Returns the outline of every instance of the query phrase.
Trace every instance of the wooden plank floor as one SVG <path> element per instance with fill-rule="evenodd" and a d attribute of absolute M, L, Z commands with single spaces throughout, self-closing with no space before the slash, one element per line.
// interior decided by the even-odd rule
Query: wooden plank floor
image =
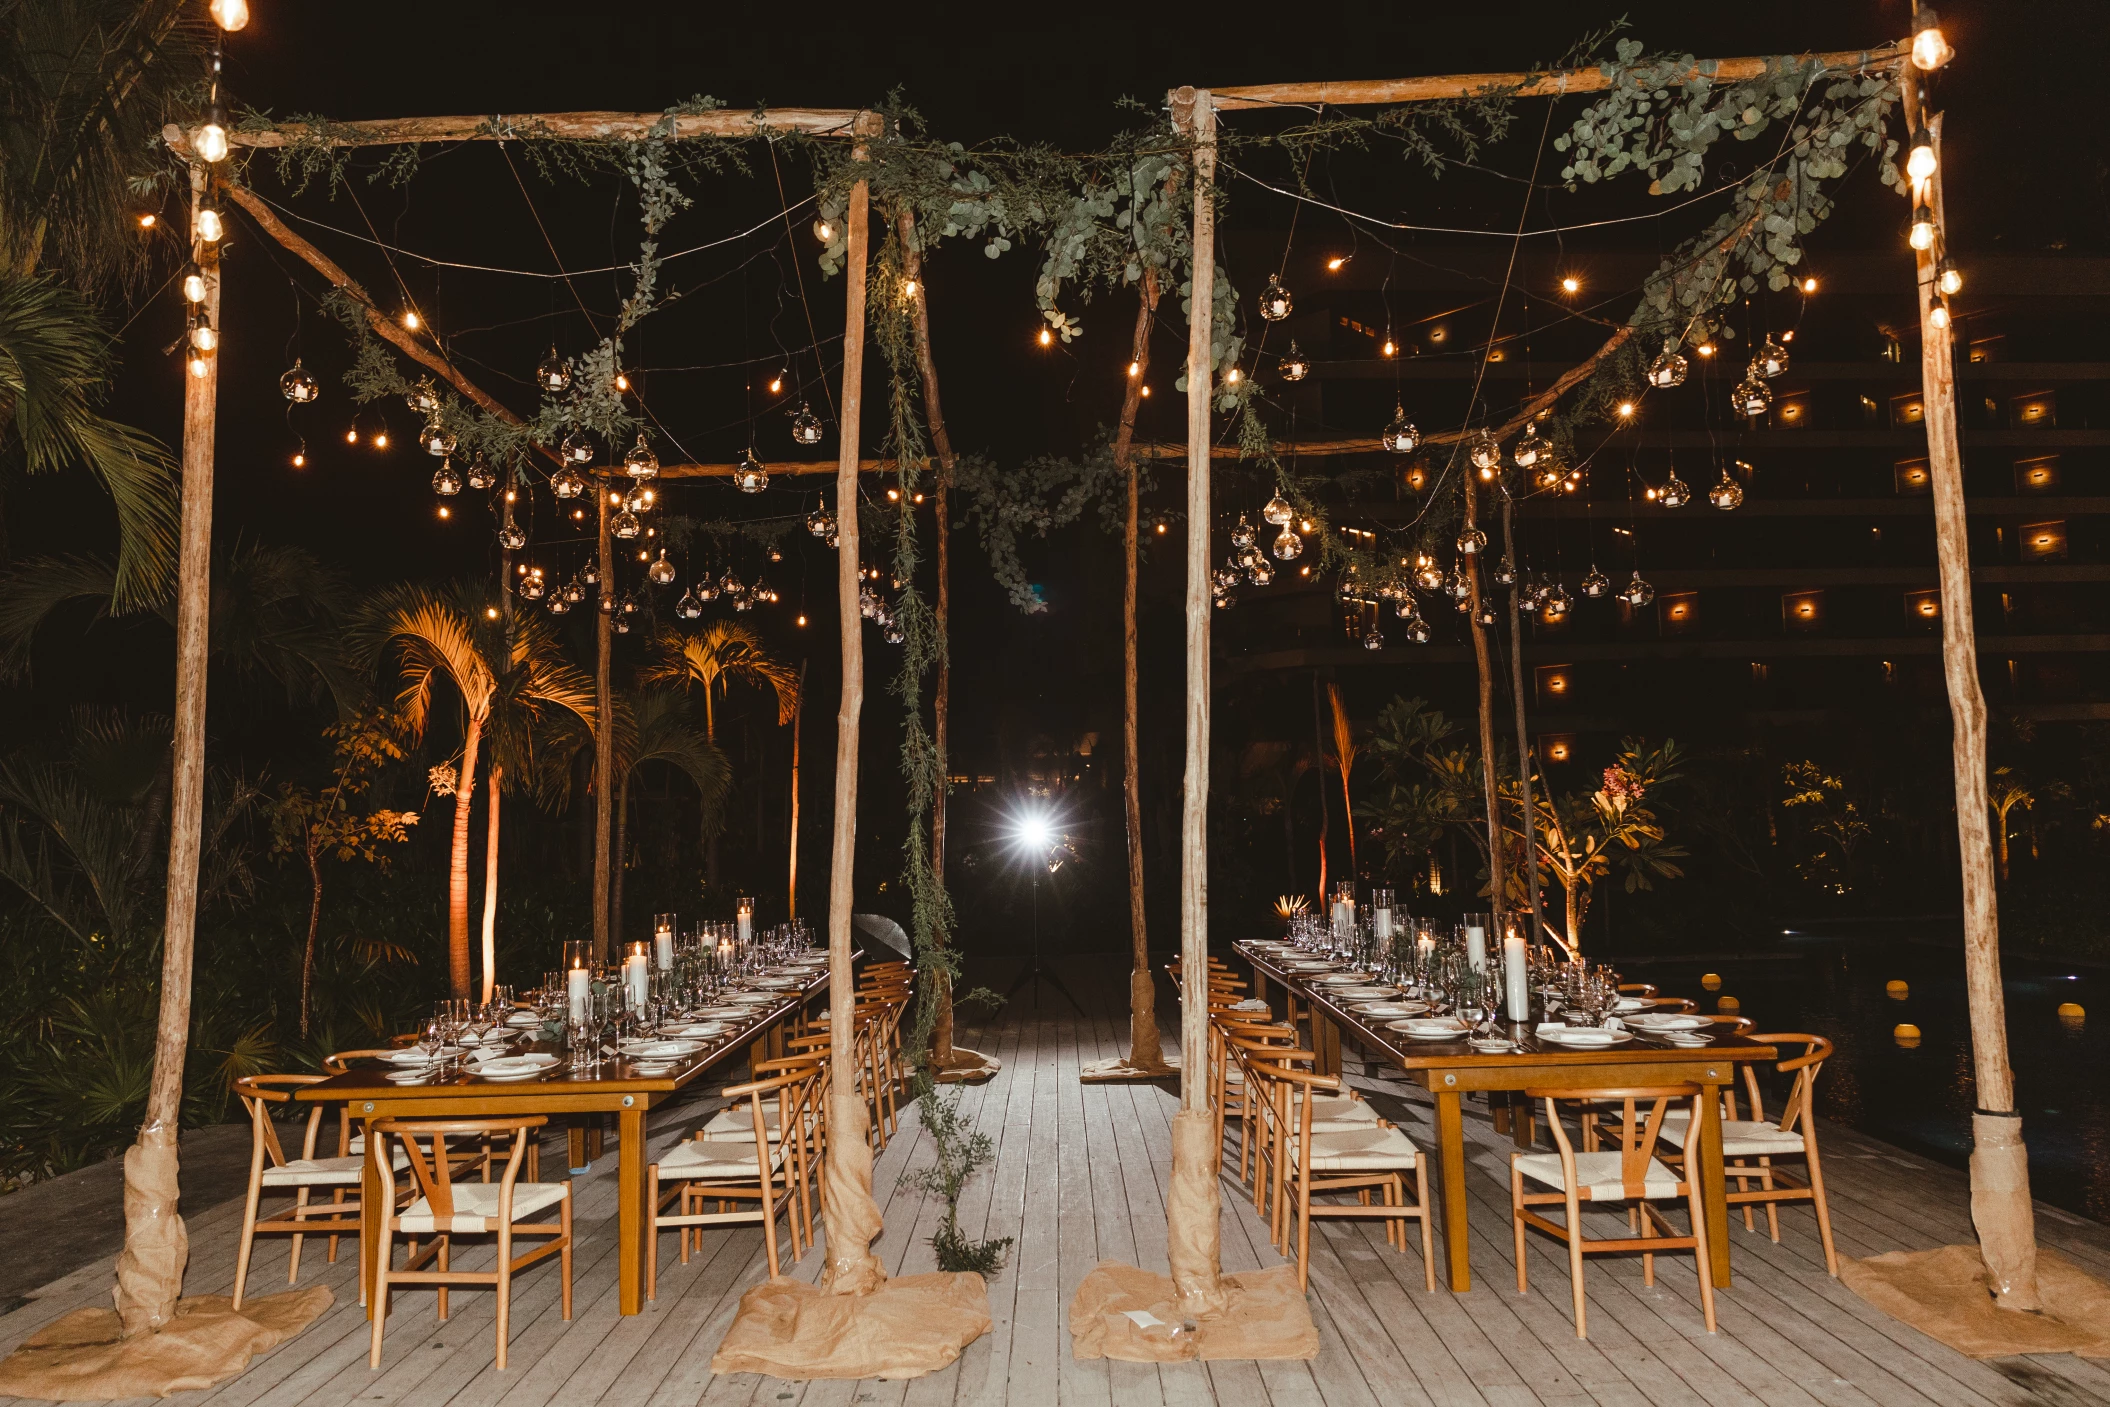
<path fill-rule="evenodd" d="M 1476 1289 L 1464 1295 L 1424 1290 L 1418 1253 L 1395 1253 L 1371 1223 L 1314 1226 L 1311 1301 L 1323 1348 L 1313 1363 L 1149 1366 L 1072 1360 L 1065 1311 L 1078 1280 L 1102 1257 L 1163 1267 L 1165 1184 L 1174 1096 L 1155 1086 L 1081 1086 L 1079 1064 L 1126 1050 L 1125 977 L 1095 982 L 1079 966 L 1069 980 L 1092 1010 L 1081 1017 L 1052 994 L 962 1038 L 1004 1060 L 1000 1077 L 962 1095 L 964 1113 L 997 1144 L 997 1164 L 972 1182 L 960 1211 L 968 1233 L 1014 1238 L 1009 1264 L 989 1287 L 995 1327 L 948 1370 L 914 1382 L 801 1383 L 710 1374 L 708 1363 L 745 1290 L 763 1277 L 758 1230 L 712 1231 L 686 1267 L 663 1255 L 658 1301 L 628 1320 L 616 1313 L 612 1159 L 577 1180 L 576 1317 L 559 1319 L 553 1265 L 531 1271 L 516 1285 L 510 1370 L 494 1372 L 491 1297 L 462 1291 L 443 1325 L 428 1294 L 399 1292 L 380 1371 L 366 1368 L 367 1324 L 353 1294 L 351 1249 L 330 1267 L 311 1241 L 301 1282 L 330 1284 L 339 1301 L 317 1324 L 220 1389 L 189 1400 L 219 1407 L 691 1407 L 695 1404 L 1107 1404 L 1262 1404 L 1672 1407 L 1676 1404 L 1889 1407 L 2110 1403 L 2110 1367 L 2059 1355 L 1974 1363 L 1878 1313 L 1826 1276 L 1811 1215 L 1799 1207 L 1782 1212 L 1783 1242 L 1732 1227 L 1734 1287 L 1718 1297 L 1720 1333 L 1704 1333 L 1690 1261 L 1665 1256 L 1654 1290 L 1643 1286 L 1639 1263 L 1597 1260 L 1588 1266 L 1591 1340 L 1573 1338 L 1564 1255 L 1540 1237 L 1529 1249 L 1530 1293 L 1516 1294 L 1507 1210 L 1507 1138 L 1493 1134 L 1484 1109 L 1468 1105 Z M 1839 1128 L 1825 1129 L 1827 1173 L 1840 1252 L 1856 1256 L 1971 1239 L 1963 1175 Z M 942 1208 L 898 1180 L 929 1153 L 912 1115 L 879 1162 L 874 1187 L 887 1219 L 879 1254 L 896 1274 L 934 1268 L 927 1242 Z M 97 1263 L 47 1286 L 0 1322 L 0 1352 L 74 1306 L 108 1304 L 110 1268 Z M 232 1202 L 193 1217 L 189 1293 L 228 1293 L 240 1205 Z M 1223 1261 L 1231 1271 L 1279 1262 L 1242 1189 L 1225 1181 Z M 2100 1275 L 2110 1277 L 2110 1229 L 2040 1207 L 2039 1236 Z M 1431 1144 L 1428 1102 L 1406 1086 L 1358 1076 L 1358 1083 L 1425 1148 Z M 251 1283 L 265 1294 L 284 1281 L 286 1241 L 261 1242 Z M 711 1110 L 693 1102 L 655 1116 L 655 1153 Z M 795 1273 L 815 1278 L 820 1258 L 809 1251 Z"/>

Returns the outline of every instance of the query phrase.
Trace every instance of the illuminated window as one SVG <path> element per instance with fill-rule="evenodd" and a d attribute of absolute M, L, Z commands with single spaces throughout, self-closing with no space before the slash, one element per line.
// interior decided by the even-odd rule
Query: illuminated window
<path fill-rule="evenodd" d="M 1401 476 L 1402 484 L 1411 491 L 1418 493 L 1427 488 L 1428 476 L 1426 466 L 1416 462 L 1404 470 Z"/>
<path fill-rule="evenodd" d="M 2055 491 L 2059 484 L 2059 456 L 2045 456 L 2017 461 L 2015 465 L 2015 484 L 2018 493 L 2047 493 Z"/>
<path fill-rule="evenodd" d="M 1766 663 L 1754 661 L 1750 663 L 1751 681 L 1754 685 L 1764 685 L 1768 680 L 1769 667 Z"/>
<path fill-rule="evenodd" d="M 1569 698 L 1573 688 L 1572 666 L 1563 664 L 1539 666 L 1536 671 L 1538 692 L 1541 705 L 1546 706 L 1565 701 Z"/>
<path fill-rule="evenodd" d="M 1908 623 L 1922 628 L 1938 627 L 1940 612 L 1939 592 L 1931 590 L 1905 592 L 1904 605 Z"/>
<path fill-rule="evenodd" d="M 1891 421 L 1894 426 L 1905 426 L 1921 424 L 1924 419 L 1924 403 L 1920 393 L 1916 392 L 1892 397 L 1891 402 Z"/>
<path fill-rule="evenodd" d="M 1783 594 L 1782 605 L 1784 625 L 1791 632 L 1812 631 L 1820 627 L 1823 617 L 1823 591 L 1809 591 Z"/>
<path fill-rule="evenodd" d="M 1931 487 L 1931 475 L 1929 463 L 1924 459 L 1913 459 L 1896 462 L 1894 469 L 1896 491 L 1902 495 L 1915 495 L 1928 493 Z"/>
<path fill-rule="evenodd" d="M 1575 745 L 1574 734 L 1546 734 L 1539 738 L 1539 751 L 1542 758 L 1549 763 L 1565 763 L 1572 759 Z"/>
<path fill-rule="evenodd" d="M 1793 392 L 1776 399 L 1774 410 L 1777 424 L 1785 428 L 1799 428 L 1810 420 L 1810 398 L 1808 392 Z"/>
<path fill-rule="evenodd" d="M 1660 621 L 1664 634 L 1685 634 L 1696 626 L 1698 619 L 1698 594 L 1694 592 L 1663 594 L 1657 600 Z"/>
<path fill-rule="evenodd" d="M 2040 561 L 2063 560 L 2067 552 L 2067 529 L 2064 520 L 2023 525 L 2017 532 L 2023 559 Z"/>
<path fill-rule="evenodd" d="M 2053 428 L 2056 423 L 2056 402 L 2054 393 L 2047 390 L 2015 397 L 2011 402 L 2011 423 L 2017 428 Z"/>

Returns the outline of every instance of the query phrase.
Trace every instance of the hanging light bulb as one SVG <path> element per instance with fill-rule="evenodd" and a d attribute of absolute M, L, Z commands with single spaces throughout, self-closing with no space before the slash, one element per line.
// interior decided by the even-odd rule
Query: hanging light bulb
<path fill-rule="evenodd" d="M 562 394 L 572 383 L 572 374 L 568 365 L 559 355 L 553 343 L 548 354 L 535 370 L 538 386 L 546 393 L 552 395 Z"/>
<path fill-rule="evenodd" d="M 1284 526 L 1290 523 L 1294 517 L 1293 507 L 1277 490 L 1262 510 L 1263 520 L 1272 525 Z"/>
<path fill-rule="evenodd" d="M 550 484 L 553 494 L 561 500 L 570 500 L 580 497 L 587 489 L 587 480 L 581 471 L 572 464 L 566 463 L 551 475 Z"/>
<path fill-rule="evenodd" d="M 1280 363 L 1280 370 L 1284 379 L 1291 382 L 1300 382 L 1308 376 L 1311 370 L 1311 363 L 1299 350 L 1293 338 L 1290 350 Z"/>
<path fill-rule="evenodd" d="M 1463 555 L 1478 555 L 1484 548 L 1488 540 L 1485 532 L 1476 526 L 1468 524 L 1459 534 L 1456 540 L 1456 549 Z"/>
<path fill-rule="evenodd" d="M 1766 382 L 1755 374 L 1748 374 L 1732 392 L 1732 407 L 1739 414 L 1749 417 L 1755 417 L 1764 413 L 1770 406 L 1773 394 Z"/>
<path fill-rule="evenodd" d="M 190 133 L 190 145 L 199 158 L 210 165 L 226 160 L 230 150 L 227 115 L 216 98 L 210 103 L 202 120 Z M 213 214 L 212 233 L 206 233 L 202 218 L 209 206 L 201 205 L 197 233 L 199 238 L 215 243 L 221 238 L 219 217 L 216 210 Z"/>
<path fill-rule="evenodd" d="M 186 267 L 181 279 L 181 289 L 184 299 L 193 304 L 202 303 L 207 296 L 208 286 L 206 278 L 199 266 L 193 263 Z"/>
<path fill-rule="evenodd" d="M 466 483 L 469 488 L 477 490 L 488 490 L 496 485 L 496 474 L 480 451 L 472 455 L 466 475 Z"/>
<path fill-rule="evenodd" d="M 764 491 L 768 483 L 768 473 L 765 467 L 755 456 L 751 448 L 743 451 L 735 466 L 734 481 L 737 488 L 743 493 L 754 494 Z"/>
<path fill-rule="evenodd" d="M 462 475 L 452 466 L 451 461 L 445 461 L 433 475 L 432 485 L 435 492 L 444 497 L 450 497 L 459 493 L 463 486 Z"/>
<path fill-rule="evenodd" d="M 1937 330 L 1948 330 L 1951 321 L 1950 312 L 1945 301 L 1937 301 L 1929 313 L 1929 323 Z"/>
<path fill-rule="evenodd" d="M 189 344 L 200 353 L 208 354 L 217 349 L 217 333 L 208 316 L 201 311 L 192 318 L 188 335 Z"/>
<path fill-rule="evenodd" d="M 1688 359 L 1679 351 L 1679 343 L 1673 339 L 1666 341 L 1664 348 L 1649 364 L 1645 374 L 1648 382 L 1652 387 L 1667 389 L 1679 386 L 1686 380 L 1689 367 Z"/>
<path fill-rule="evenodd" d="M 566 464 L 583 466 L 591 463 L 594 457 L 594 450 L 591 440 L 583 428 L 574 431 L 563 440 L 559 451 L 560 457 Z"/>
<path fill-rule="evenodd" d="M 1931 207 L 1923 201 L 1915 206 L 1908 236 L 1910 247 L 1917 251 L 1926 251 L 1933 247 L 1936 237 L 1935 223 Z"/>
<path fill-rule="evenodd" d="M 1790 357 L 1785 345 L 1769 335 L 1754 355 L 1750 368 L 1751 372 L 1766 379 L 1776 378 L 1784 373 L 1788 368 Z"/>
<path fill-rule="evenodd" d="M 627 509 L 622 509 L 610 519 L 610 531 L 613 537 L 624 540 L 636 539 L 644 528 L 638 516 Z"/>
<path fill-rule="evenodd" d="M 1946 296 L 1952 296 L 1959 292 L 1963 285 L 1963 279 L 1960 271 L 1951 258 L 1945 255 L 1938 263 L 1937 286 L 1940 293 Z"/>
<path fill-rule="evenodd" d="M 1655 596 L 1655 590 L 1652 585 L 1644 580 L 1637 569 L 1634 569 L 1631 580 L 1621 592 L 1623 599 L 1632 607 L 1637 609 L 1645 607 L 1651 603 Z"/>
<path fill-rule="evenodd" d="M 280 377 L 280 385 L 282 393 L 287 401 L 299 404 L 311 403 L 319 397 L 319 382 L 302 364 L 297 357 L 294 365 Z"/>
<path fill-rule="evenodd" d="M 346 429 L 344 438 L 347 444 L 357 445 L 359 437 L 356 421 Z"/>
<path fill-rule="evenodd" d="M 677 573 L 674 565 L 667 558 L 663 547 L 660 554 L 649 567 L 647 575 L 654 584 L 663 586 L 671 584 L 675 580 Z"/>
<path fill-rule="evenodd" d="M 1681 479 L 1673 468 L 1666 482 L 1658 492 L 1657 500 L 1663 507 L 1673 509 L 1681 507 L 1689 502 L 1691 493 L 1690 486 Z"/>
<path fill-rule="evenodd" d="M 1242 512 L 1239 520 L 1230 532 L 1230 541 L 1233 549 L 1247 549 L 1253 546 L 1256 536 L 1255 530 Z"/>
<path fill-rule="evenodd" d="M 1915 16 L 1911 52 L 1913 64 L 1923 71 L 1932 72 L 1946 65 L 1953 57 L 1953 51 L 1940 30 L 1935 9 L 1922 5 Z"/>
<path fill-rule="evenodd" d="M 1603 597 L 1610 589 L 1611 584 L 1608 578 L 1593 565 L 1580 583 L 1581 592 L 1586 598 L 1595 599 Z"/>
<path fill-rule="evenodd" d="M 435 457 L 443 457 L 451 454 L 457 446 L 457 437 L 437 419 L 425 424 L 420 434 L 420 443 L 427 452 Z"/>
<path fill-rule="evenodd" d="M 1928 181 L 1936 172 L 1938 161 L 1932 137 L 1923 125 L 1911 134 L 1906 170 L 1909 177 L 1915 184 Z"/>
<path fill-rule="evenodd" d="M 625 472 L 633 479 L 641 482 L 652 478 L 659 473 L 660 464 L 656 455 L 651 449 L 643 432 L 639 433 L 637 441 L 625 456 L 624 465 Z"/>
<path fill-rule="evenodd" d="M 532 569 L 524 575 L 517 589 L 520 596 L 529 601 L 541 600 L 546 595 L 547 587 L 542 570 L 538 567 Z"/>
<path fill-rule="evenodd" d="M 1272 322 L 1282 321 L 1290 315 L 1293 305 L 1291 294 L 1281 286 L 1278 276 L 1271 274 L 1259 300 L 1259 312 L 1263 319 Z"/>
<path fill-rule="evenodd" d="M 209 12 L 214 21 L 223 31 L 232 32 L 239 31 L 248 24 L 250 16 L 247 0 L 210 0 Z"/>
<path fill-rule="evenodd" d="M 815 219 L 812 226 L 812 231 L 817 240 L 825 244 L 831 242 L 834 236 L 832 224 L 824 217 Z"/>
<path fill-rule="evenodd" d="M 1385 426 L 1382 437 L 1382 444 L 1386 450 L 1400 454 L 1412 453 L 1422 441 L 1418 428 L 1404 415 L 1403 404 L 1396 402 L 1394 418 Z"/>
<path fill-rule="evenodd" d="M 297 469 L 304 468 L 307 461 L 305 440 L 301 439 L 296 450 L 291 458 L 291 466 Z"/>
<path fill-rule="evenodd" d="M 1744 490 L 1725 466 L 1719 480 L 1709 491 L 1709 500 L 1712 505 L 1721 511 L 1732 511 L 1741 506 L 1744 498 Z"/>
<path fill-rule="evenodd" d="M 1517 571 L 1513 560 L 1505 553 L 1498 561 L 1492 571 L 1492 579 L 1496 585 L 1506 587 L 1514 585 L 1517 579 Z"/>
<path fill-rule="evenodd" d="M 813 414 L 807 404 L 802 402 L 791 422 L 791 433 L 795 442 L 804 445 L 818 444 L 824 436 L 824 427 L 819 417 Z"/>
<path fill-rule="evenodd" d="M 1470 437 L 1468 453 L 1471 462 L 1480 470 L 1490 472 L 1498 468 L 1501 462 L 1501 451 L 1499 441 L 1491 430 L 1483 428 Z"/>

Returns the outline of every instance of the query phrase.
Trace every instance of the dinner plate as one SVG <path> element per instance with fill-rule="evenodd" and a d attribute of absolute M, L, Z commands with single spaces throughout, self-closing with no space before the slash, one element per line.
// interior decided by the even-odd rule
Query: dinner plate
<path fill-rule="evenodd" d="M 1286 964 L 1288 970 L 1294 972 L 1328 972 L 1338 969 L 1342 964 L 1328 961 L 1303 961 Z"/>
<path fill-rule="evenodd" d="M 689 1018 L 706 1020 L 730 1018 L 745 1018 L 749 1013 L 745 1007 L 734 1005 L 710 1005 L 695 1009 L 688 1014 Z"/>
<path fill-rule="evenodd" d="M 1620 1014 L 1653 1010 L 1658 1004 L 1655 998 L 1623 997 L 1618 1000 L 1613 1009 Z"/>
<path fill-rule="evenodd" d="M 641 1061 L 633 1059 L 630 1063 L 630 1072 L 636 1076 L 655 1077 L 667 1074 L 672 1071 L 674 1062 Z"/>
<path fill-rule="evenodd" d="M 1695 1032 L 1677 1031 L 1659 1032 L 1657 1037 L 1666 1044 L 1683 1048 L 1703 1048 L 1711 1045 L 1713 1040 L 1712 1036 Z"/>
<path fill-rule="evenodd" d="M 385 1072 L 383 1077 L 393 1083 L 403 1084 L 420 1083 L 432 1078 L 433 1070 L 429 1067 L 393 1070 Z"/>
<path fill-rule="evenodd" d="M 756 985 L 761 989 L 778 991 L 794 989 L 804 985 L 803 980 L 797 977 L 775 977 L 760 979 Z"/>
<path fill-rule="evenodd" d="M 750 1007 L 773 1005 L 783 999 L 777 994 L 758 992 L 729 993 L 727 1001 L 742 1007 Z"/>
<path fill-rule="evenodd" d="M 1439 1017 L 1435 1018 L 1412 1018 L 1388 1023 L 1388 1029 L 1402 1033 L 1412 1039 L 1428 1041 L 1456 1041 L 1466 1036 L 1470 1028 L 1465 1022 L 1456 1018 Z"/>
<path fill-rule="evenodd" d="M 1351 985 L 1336 988 L 1333 994 L 1341 998 L 1358 1001 L 1379 999 L 1399 995 L 1400 989 L 1392 986 L 1380 985 L 1359 986 Z"/>
<path fill-rule="evenodd" d="M 515 1011 L 506 1017 L 505 1025 L 518 1028 L 532 1028 L 542 1024 L 543 1018 L 540 1013 L 533 1011 Z"/>
<path fill-rule="evenodd" d="M 1356 985 L 1369 983 L 1376 975 L 1366 970 L 1348 969 L 1335 972 L 1322 977 L 1312 979 L 1316 984 L 1333 985 Z"/>
<path fill-rule="evenodd" d="M 472 1068 L 472 1072 L 481 1078 L 495 1080 L 524 1080 L 546 1073 L 558 1065 L 558 1058 L 550 1053 L 537 1052 L 518 1056 L 501 1057 L 484 1061 Z"/>
<path fill-rule="evenodd" d="M 1698 1031 L 1714 1024 L 1708 1017 L 1690 1014 L 1657 1014 L 1636 1016 L 1629 1020 L 1628 1024 L 1638 1029 L 1653 1032 Z"/>
<path fill-rule="evenodd" d="M 392 1051 L 381 1057 L 388 1063 L 404 1067 L 422 1067 L 430 1065 L 440 1058 L 452 1059 L 461 1057 L 466 1052 L 460 1047 L 448 1047 L 440 1051 L 437 1056 L 416 1047 L 410 1047 L 400 1050 Z"/>
<path fill-rule="evenodd" d="M 622 1041 L 619 1048 L 623 1054 L 633 1059 L 667 1061 L 697 1054 L 704 1048 L 702 1042 L 689 1039 L 644 1039 Z"/>
<path fill-rule="evenodd" d="M 704 1021 L 679 1027 L 669 1033 L 674 1036 L 701 1039 L 718 1037 L 731 1029 L 731 1023 L 724 1021 Z"/>
<path fill-rule="evenodd" d="M 1378 1018 L 1402 1018 L 1420 1016 L 1428 1011 L 1428 1003 L 1420 1001 L 1409 1000 L 1400 1002 L 1382 1001 L 1367 1001 L 1356 1004 L 1352 1009 L 1363 1015 Z"/>
<path fill-rule="evenodd" d="M 1599 1027 L 1571 1027 L 1546 1025 L 1541 1027 L 1537 1033 L 1540 1039 L 1576 1048 L 1603 1048 L 1633 1040 L 1633 1033 L 1624 1030 L 1614 1031 Z"/>

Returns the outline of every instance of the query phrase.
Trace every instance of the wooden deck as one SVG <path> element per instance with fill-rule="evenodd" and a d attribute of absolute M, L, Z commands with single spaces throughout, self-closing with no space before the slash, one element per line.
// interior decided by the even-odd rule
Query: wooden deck
<path fill-rule="evenodd" d="M 351 1285 L 353 1255 L 327 1267 L 311 1241 L 301 1282 L 331 1284 L 339 1303 L 315 1325 L 218 1390 L 189 1400 L 221 1407 L 689 1407 L 693 1404 L 1281 1404 L 1567 1405 L 1761 1404 L 1765 1407 L 2110 1403 L 2110 1366 L 2062 1356 L 1973 1363 L 1883 1315 L 1827 1277 L 1808 1211 L 1784 1210 L 1783 1243 L 1733 1227 L 1734 1287 L 1719 1296 L 1720 1334 L 1704 1334 L 1691 1269 L 1672 1256 L 1651 1291 L 1635 1262 L 1591 1262 L 1591 1341 L 1573 1339 L 1564 1259 L 1549 1242 L 1534 1241 L 1531 1293 L 1516 1296 L 1507 1216 L 1506 1137 L 1493 1134 L 1483 1107 L 1467 1106 L 1475 1179 L 1473 1292 L 1424 1291 L 1418 1256 L 1391 1251 L 1374 1224 L 1315 1225 L 1312 1303 L 1324 1347 L 1313 1363 L 1150 1366 L 1072 1361 L 1064 1309 L 1079 1279 L 1101 1257 L 1163 1267 L 1165 1179 L 1174 1096 L 1156 1087 L 1081 1086 L 1079 1064 L 1125 1050 L 1125 980 L 1092 987 L 1071 981 L 1097 1010 L 1080 1020 L 1054 997 L 963 1039 L 1004 1059 L 1002 1076 L 964 1095 L 964 1108 L 999 1144 L 998 1164 L 972 1183 L 961 1216 L 970 1232 L 1016 1238 L 1011 1260 L 989 1289 L 996 1327 L 950 1369 L 917 1382 L 787 1383 L 750 1376 L 713 1377 L 707 1364 L 745 1289 L 761 1278 L 759 1232 L 749 1227 L 706 1233 L 704 1253 L 685 1267 L 663 1254 L 658 1301 L 628 1320 L 616 1314 L 611 1163 L 579 1179 L 575 1320 L 559 1320 L 553 1268 L 530 1271 L 516 1287 L 511 1368 L 494 1372 L 491 1297 L 460 1292 L 451 1321 L 438 1324 L 428 1294 L 400 1293 L 381 1371 L 366 1368 L 367 1326 Z M 1963 1176 L 1839 1128 L 1825 1129 L 1827 1168 L 1838 1247 L 1848 1256 L 1970 1239 Z M 899 1272 L 929 1269 L 934 1201 L 896 1184 L 920 1156 L 913 1119 L 880 1159 L 875 1189 L 888 1218 L 881 1256 Z M 108 1303 L 110 1270 L 98 1263 L 55 1282 L 0 1322 L 0 1351 L 73 1306 Z M 228 1293 L 239 1202 L 194 1215 L 189 1292 Z M 2041 1207 L 2040 1236 L 2100 1275 L 2110 1276 L 2110 1229 Z M 1226 1183 L 1223 1253 L 1227 1270 L 1277 1261 L 1248 1200 Z M 1383 1109 L 1429 1147 L 1428 1104 L 1401 1086 L 1361 1081 Z M 251 1283 L 264 1294 L 283 1281 L 286 1241 L 261 1242 Z M 710 1109 L 692 1101 L 654 1117 L 655 1153 Z M 796 1273 L 816 1276 L 819 1258 L 810 1252 Z"/>

